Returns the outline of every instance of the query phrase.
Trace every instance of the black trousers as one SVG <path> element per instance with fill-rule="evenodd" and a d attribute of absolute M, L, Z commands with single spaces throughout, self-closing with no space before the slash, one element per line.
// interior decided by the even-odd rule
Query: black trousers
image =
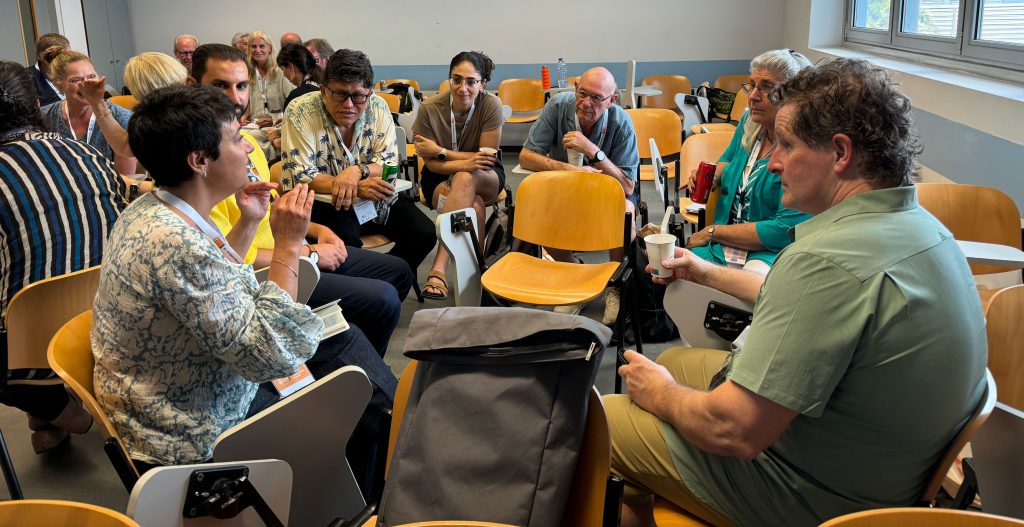
<path fill-rule="evenodd" d="M 313 206 L 312 221 L 330 227 L 348 246 L 361 247 L 360 235 L 380 234 L 387 237 L 396 244 L 388 253 L 407 262 L 414 275 L 416 270 L 433 248 L 436 243 L 434 223 L 419 209 L 411 198 L 402 194 L 391 208 L 387 223 L 382 225 L 372 222 L 359 225 L 354 209 L 337 211 L 331 204 L 316 201 Z"/>
<path fill-rule="evenodd" d="M 67 405 L 70 399 L 63 384 L 45 385 L 27 385 L 9 384 L 0 394 L 0 403 L 17 408 L 36 418 L 49 422 L 57 418 Z"/>

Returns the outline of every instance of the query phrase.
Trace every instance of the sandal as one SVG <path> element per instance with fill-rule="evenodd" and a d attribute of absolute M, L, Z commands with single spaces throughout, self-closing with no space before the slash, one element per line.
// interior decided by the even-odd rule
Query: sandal
<path fill-rule="evenodd" d="M 432 270 L 428 273 L 428 277 L 424 284 L 422 291 L 422 297 L 433 300 L 445 300 L 448 296 L 448 288 L 445 274 L 437 271 Z M 428 288 L 440 291 L 440 293 L 429 292 Z"/>

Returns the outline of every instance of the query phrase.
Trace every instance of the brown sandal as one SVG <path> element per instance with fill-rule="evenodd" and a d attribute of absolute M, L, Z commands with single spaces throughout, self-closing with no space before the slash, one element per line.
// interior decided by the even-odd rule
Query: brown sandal
<path fill-rule="evenodd" d="M 448 288 L 445 274 L 437 271 L 432 270 L 428 273 L 428 277 L 422 289 L 422 294 L 424 298 L 435 300 L 445 300 L 448 296 Z M 434 293 L 428 292 L 427 288 L 431 288 L 442 292 L 440 293 Z M 432 283 L 431 279 L 436 281 Z"/>

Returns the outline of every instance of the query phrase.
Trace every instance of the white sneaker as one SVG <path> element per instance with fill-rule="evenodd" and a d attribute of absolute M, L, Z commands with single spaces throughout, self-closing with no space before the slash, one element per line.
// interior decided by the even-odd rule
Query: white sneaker
<path fill-rule="evenodd" d="M 573 315 L 579 315 L 582 310 L 583 304 L 571 304 L 569 305 L 562 305 L 554 307 L 553 312 L 557 313 Z"/>
<path fill-rule="evenodd" d="M 605 306 L 602 323 L 609 326 L 615 323 L 617 319 L 620 307 L 620 294 L 618 289 L 610 288 L 606 290 L 605 301 Z"/>

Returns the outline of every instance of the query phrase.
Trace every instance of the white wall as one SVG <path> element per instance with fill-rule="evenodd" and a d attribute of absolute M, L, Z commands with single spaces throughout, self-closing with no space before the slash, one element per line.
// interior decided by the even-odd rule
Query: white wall
<path fill-rule="evenodd" d="M 20 3 L 3 1 L 0 5 L 0 59 L 12 61 L 26 65 L 30 55 L 34 55 L 34 49 L 27 53 L 20 20 Z"/>
<path fill-rule="evenodd" d="M 208 0 L 133 0 L 130 9 L 136 52 L 151 51 L 170 53 L 174 36 L 183 33 L 195 34 L 202 42 L 228 42 L 235 32 L 264 29 L 277 39 L 283 31 L 296 31 L 304 38 L 325 37 L 337 48 L 348 47 L 365 51 L 376 65 L 446 64 L 455 53 L 466 49 L 484 50 L 499 64 L 551 63 L 560 55 L 570 62 L 624 61 L 633 58 L 642 61 L 745 59 L 781 44 L 784 0 L 642 0 L 614 3 L 584 1 L 523 0 L 467 2 L 456 0 L 392 0 L 385 2 L 322 0 L 283 2 L 279 0 L 212 1 Z"/>

